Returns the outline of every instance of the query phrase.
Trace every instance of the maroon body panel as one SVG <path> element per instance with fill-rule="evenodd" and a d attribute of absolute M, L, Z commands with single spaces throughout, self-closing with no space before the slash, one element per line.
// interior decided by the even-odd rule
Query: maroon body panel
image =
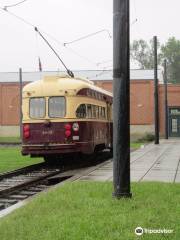
<path fill-rule="evenodd" d="M 23 155 L 27 155 L 29 154 L 33 156 L 44 156 L 52 154 L 57 154 L 78 152 L 87 153 L 93 153 L 96 147 L 100 146 L 103 148 L 108 147 L 110 143 L 112 147 L 112 123 L 105 122 L 91 121 L 77 121 L 66 123 L 68 122 L 49 122 L 45 121 L 44 123 L 37 123 L 23 124 L 25 125 L 29 125 L 29 136 L 26 138 L 24 133 L 23 139 L 22 152 Z M 68 137 L 65 136 L 65 130 L 66 132 L 65 125 L 68 124 L 73 125 L 73 123 L 79 123 L 79 131 L 74 131 L 71 127 L 71 135 Z"/>

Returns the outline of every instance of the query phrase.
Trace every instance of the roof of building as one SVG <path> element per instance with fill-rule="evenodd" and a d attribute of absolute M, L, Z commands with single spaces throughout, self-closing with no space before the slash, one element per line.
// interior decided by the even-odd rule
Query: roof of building
<path fill-rule="evenodd" d="M 105 81 L 112 80 L 113 78 L 113 71 L 111 70 L 80 70 L 78 71 L 73 71 L 75 76 L 78 77 L 88 78 L 90 80 L 99 81 L 101 80 Z M 22 76 L 23 78 L 23 82 L 30 82 L 35 81 L 41 79 L 45 76 L 51 76 L 53 75 L 58 76 L 66 72 L 52 71 L 44 71 L 42 72 L 23 72 Z M 130 79 L 133 80 L 150 80 L 154 79 L 154 70 L 144 70 L 137 69 L 133 70 L 130 70 Z M 0 82 L 18 82 L 19 80 L 19 73 L 17 72 L 0 72 Z M 158 75 L 160 83 L 161 82 L 163 81 L 162 72 L 162 70 L 158 70 Z"/>

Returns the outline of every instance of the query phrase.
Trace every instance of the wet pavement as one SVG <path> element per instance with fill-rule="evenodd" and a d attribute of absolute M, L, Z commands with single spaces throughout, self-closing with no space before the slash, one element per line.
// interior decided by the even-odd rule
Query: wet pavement
<path fill-rule="evenodd" d="M 155 181 L 176 183 L 180 182 L 180 139 L 171 139 L 167 140 L 161 140 L 159 145 L 150 144 L 143 147 L 136 151 L 131 153 L 131 181 L 137 182 L 142 181 Z M 80 178 L 80 180 L 85 180 L 106 181 L 112 181 L 113 177 L 112 165 L 112 161 L 107 161 L 105 164 L 87 175 Z"/>

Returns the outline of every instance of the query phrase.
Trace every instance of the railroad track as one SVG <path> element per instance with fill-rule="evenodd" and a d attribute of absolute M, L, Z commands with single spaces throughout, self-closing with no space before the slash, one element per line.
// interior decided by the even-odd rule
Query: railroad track
<path fill-rule="evenodd" d="M 50 167 L 43 163 L 35 165 L 32 166 L 17 170 L 17 171 L 8 172 L 7 174 L 1 174 L 0 177 L 0 210 L 4 209 L 16 203 L 42 191 L 48 187 L 47 183 L 44 180 L 49 178 L 61 172 L 62 171 L 62 167 L 56 168 L 58 167 Z"/>
<path fill-rule="evenodd" d="M 100 163 L 110 158 L 110 153 L 104 153 L 100 155 L 96 155 L 95 160 L 92 156 L 88 158 L 77 161 L 72 163 L 72 161 L 68 162 L 68 161 L 62 165 L 49 166 L 45 163 L 42 163 L 30 166 L 3 174 L 0 174 L 0 210 L 3 210 L 17 203 L 43 191 L 52 186 L 68 179 L 72 177 L 76 174 L 78 174 L 78 168 L 82 172 L 82 170 L 91 166 L 95 166 Z"/>

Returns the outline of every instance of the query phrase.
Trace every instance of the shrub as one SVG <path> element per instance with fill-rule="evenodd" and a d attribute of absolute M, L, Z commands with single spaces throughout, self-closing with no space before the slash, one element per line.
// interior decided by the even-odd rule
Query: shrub
<path fill-rule="evenodd" d="M 143 142 L 150 142 L 155 140 L 155 138 L 154 134 L 150 133 L 146 133 L 143 137 L 138 140 L 138 141 Z"/>

